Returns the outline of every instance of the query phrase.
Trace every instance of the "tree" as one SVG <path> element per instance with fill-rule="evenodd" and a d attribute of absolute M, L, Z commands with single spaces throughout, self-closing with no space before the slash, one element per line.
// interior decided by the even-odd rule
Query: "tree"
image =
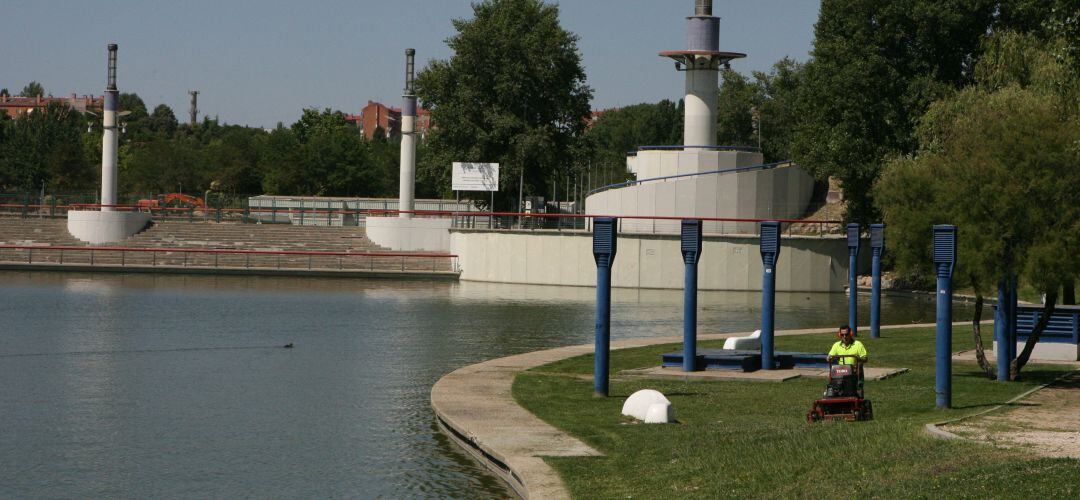
<path fill-rule="evenodd" d="M 1 89 L 0 90 L 0 97 L 10 97 L 10 93 L 8 89 L 7 88 L 3 88 Z"/>
<path fill-rule="evenodd" d="M 913 132 L 918 121 L 931 102 L 950 94 L 957 88 L 972 81 L 972 62 L 981 40 L 991 24 L 996 7 L 993 2 L 921 0 L 899 0 L 888 2 L 873 0 L 823 0 L 817 25 L 811 61 L 807 63 L 798 108 L 800 119 L 792 144 L 793 158 L 821 179 L 832 175 L 841 181 L 849 220 L 867 223 L 880 220 L 870 190 L 887 155 L 914 153 L 916 142 Z"/>
<path fill-rule="evenodd" d="M 45 183 L 54 188 L 73 189 L 87 186 L 92 175 L 83 155 L 81 135 L 85 125 L 80 113 L 61 103 L 51 103 L 41 110 L 23 115 L 8 124 L 0 122 L 5 130 L 0 145 L 0 189 L 37 190 Z"/>
<path fill-rule="evenodd" d="M 571 157 L 574 142 L 580 138 L 590 111 L 591 90 L 588 86 L 577 45 L 578 37 L 559 26 L 558 7 L 535 0 L 484 0 L 473 5 L 473 18 L 452 21 L 457 33 L 446 41 L 455 54 L 448 60 L 433 60 L 417 77 L 418 96 L 431 111 L 432 122 L 437 125 L 430 134 L 427 154 L 423 155 L 422 177 L 429 179 L 437 176 L 440 192 L 449 193 L 449 167 L 452 161 L 501 162 L 502 207 L 516 206 L 518 175 L 524 171 L 524 193 L 547 193 L 547 182 L 555 171 L 568 168 L 578 160 Z"/>
<path fill-rule="evenodd" d="M 638 146 L 651 145 L 667 145 L 681 143 L 682 133 L 682 111 L 676 103 L 668 100 L 663 100 L 657 103 L 643 103 L 605 111 L 594 121 L 585 135 L 592 150 L 591 159 L 597 169 L 608 169 L 616 175 L 612 182 L 622 182 L 627 174 L 625 166 L 627 153 L 635 150 Z"/>
<path fill-rule="evenodd" d="M 39 82 L 35 81 L 31 81 L 21 90 L 19 96 L 22 97 L 35 97 L 44 96 L 45 92 L 43 86 Z"/>
<path fill-rule="evenodd" d="M 151 132 L 169 137 L 175 133 L 178 127 L 178 122 L 171 108 L 164 104 L 160 104 L 155 108 L 148 118 L 146 123 L 147 127 Z"/>
<path fill-rule="evenodd" d="M 929 273 L 929 228 L 932 223 L 953 222 L 962 229 L 958 247 L 959 279 L 976 290 L 975 340 L 978 360 L 988 375 L 994 377 L 994 367 L 986 363 L 978 324 L 984 295 L 1007 279 L 1018 276 L 1047 296 L 1044 314 L 1012 367 L 1010 378 L 1017 378 L 1054 309 L 1059 289 L 1080 275 L 1080 261 L 1074 257 L 1080 249 L 1080 161 L 1080 119 L 1072 102 L 1080 85 L 1076 70 L 1051 55 L 1057 45 L 1041 48 L 1035 38 L 1008 32 L 997 34 L 987 42 L 989 47 L 976 72 L 980 77 L 979 87 L 969 87 L 952 97 L 935 102 L 922 118 L 918 131 L 920 149 L 917 155 L 900 157 L 889 163 L 875 190 L 885 212 L 894 255 L 902 272 Z M 1021 47 L 1024 58 L 1008 57 Z"/>

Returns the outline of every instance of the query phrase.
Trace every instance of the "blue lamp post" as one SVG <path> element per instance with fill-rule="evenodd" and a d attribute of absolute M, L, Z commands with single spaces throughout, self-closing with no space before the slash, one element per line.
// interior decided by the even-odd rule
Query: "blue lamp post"
<path fill-rule="evenodd" d="M 761 222 L 760 233 L 760 243 L 759 247 L 762 259 L 763 267 L 762 298 L 761 345 L 762 369 L 771 370 L 775 368 L 774 355 L 774 333 L 776 264 L 778 260 L 780 248 L 780 223 L 775 221 Z"/>
<path fill-rule="evenodd" d="M 878 338 L 880 335 L 880 312 L 881 290 L 881 260 L 884 249 L 884 234 L 885 224 L 870 224 L 870 240 L 872 251 L 872 267 L 870 332 L 872 338 Z"/>
<path fill-rule="evenodd" d="M 953 225 L 934 225 L 933 230 L 933 256 L 937 275 L 936 330 L 936 407 L 942 409 L 951 407 L 952 295 L 951 281 L 956 259 L 956 250 L 957 228 Z"/>
<path fill-rule="evenodd" d="M 611 268 L 616 254 L 617 240 L 617 218 L 596 218 L 593 223 L 593 253 L 597 268 L 597 307 L 595 336 L 594 389 L 594 395 L 607 397 L 609 390 L 610 312 Z"/>
<path fill-rule="evenodd" d="M 702 220 L 683 220 L 681 226 L 681 250 L 685 266 L 684 287 L 684 338 L 683 371 L 689 372 L 697 370 L 696 361 L 697 287 L 698 269 L 697 265 L 702 251 Z"/>
<path fill-rule="evenodd" d="M 856 223 L 851 223 L 847 225 L 847 244 L 849 252 L 849 318 L 848 325 L 851 329 L 853 334 L 857 335 L 857 260 L 860 244 L 860 226 Z"/>
<path fill-rule="evenodd" d="M 998 381 L 1008 381 L 1011 361 L 1010 337 L 1009 318 L 1009 305 L 1007 286 L 1007 280 L 1001 279 L 998 284 L 997 306 L 995 310 L 994 332 L 997 343 L 996 355 L 997 359 Z"/>

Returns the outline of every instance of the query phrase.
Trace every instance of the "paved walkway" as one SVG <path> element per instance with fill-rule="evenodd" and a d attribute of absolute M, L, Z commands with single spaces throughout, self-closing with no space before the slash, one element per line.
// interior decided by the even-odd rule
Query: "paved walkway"
<path fill-rule="evenodd" d="M 598 456 L 602 454 L 574 437 L 544 422 L 517 404 L 511 393 L 512 382 L 519 372 L 556 361 L 593 352 L 593 344 L 551 349 L 501 358 L 463 367 L 441 378 L 431 389 L 431 402 L 440 427 L 458 444 L 511 486 L 523 498 L 563 499 L 571 497 L 557 472 L 542 459 L 546 456 Z M 612 350 L 682 342 L 682 336 L 612 341 Z M 834 332 L 833 328 L 793 330 L 776 332 L 777 336 Z M 735 336 L 744 336 L 748 333 L 698 335 L 698 340 L 715 340 Z M 933 324 L 883 326 L 881 330 L 929 327 Z"/>

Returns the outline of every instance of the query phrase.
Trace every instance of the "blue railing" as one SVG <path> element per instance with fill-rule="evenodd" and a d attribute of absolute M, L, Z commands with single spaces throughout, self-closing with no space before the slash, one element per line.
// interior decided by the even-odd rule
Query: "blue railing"
<path fill-rule="evenodd" d="M 722 146 L 695 146 L 673 145 L 648 145 L 637 147 L 636 151 L 631 151 L 626 154 L 633 156 L 640 151 L 654 151 L 675 150 L 700 149 L 718 151 L 758 152 L 761 150 L 755 147 L 737 146 L 724 145 Z"/>
<path fill-rule="evenodd" d="M 649 182 L 696 176 L 729 173 L 734 173 L 757 170 L 764 170 L 771 169 L 783 166 L 795 165 L 794 161 L 788 160 L 784 161 L 731 168 L 700 172 L 681 174 L 629 181 L 602 186 L 587 192 L 586 197 L 599 192 L 605 191 L 609 189 L 635 185 Z"/>

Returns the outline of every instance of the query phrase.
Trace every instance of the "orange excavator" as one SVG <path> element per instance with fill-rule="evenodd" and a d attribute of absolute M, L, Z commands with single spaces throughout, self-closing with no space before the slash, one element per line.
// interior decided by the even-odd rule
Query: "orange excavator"
<path fill-rule="evenodd" d="M 204 199 L 181 193 L 170 193 L 160 195 L 152 199 L 142 199 L 138 200 L 137 205 L 140 211 L 150 211 L 154 209 L 165 208 L 187 208 L 191 207 L 198 208 L 205 208 Z"/>

